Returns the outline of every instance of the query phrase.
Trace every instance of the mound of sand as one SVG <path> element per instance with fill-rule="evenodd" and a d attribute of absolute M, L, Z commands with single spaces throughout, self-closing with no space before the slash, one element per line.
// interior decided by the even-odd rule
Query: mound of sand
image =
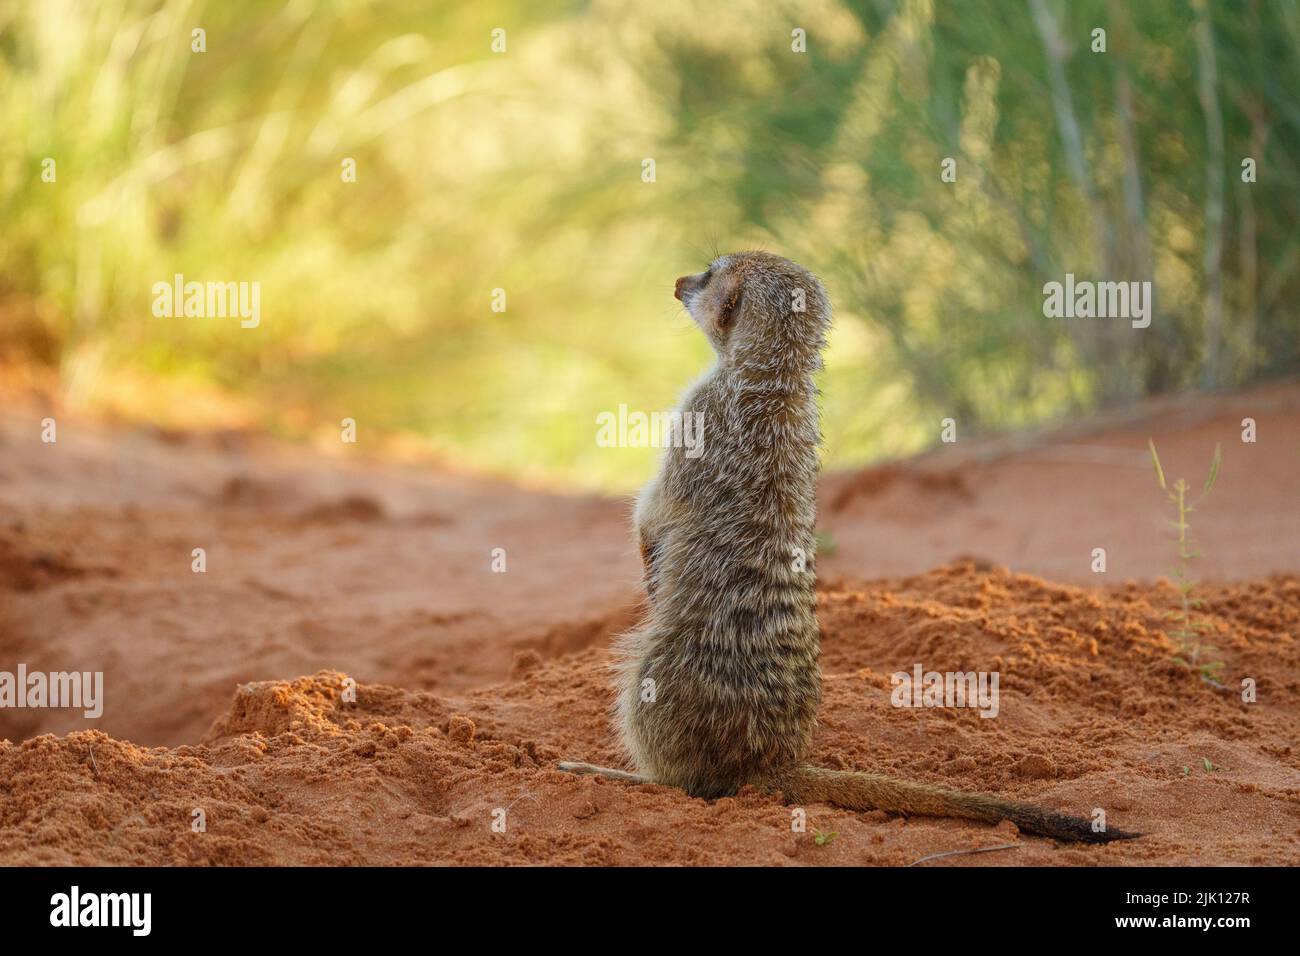
<path fill-rule="evenodd" d="M 668 789 L 569 776 L 552 769 L 559 758 L 617 761 L 607 723 L 609 656 L 604 643 L 552 658 L 530 648 L 517 653 L 509 681 L 456 696 L 353 683 L 342 672 L 242 685 L 200 744 L 167 748 L 138 746 L 93 730 L 0 743 L 0 864 L 536 864 L 905 864 L 932 853 L 1011 842 L 1019 849 L 944 861 L 961 864 L 1279 864 L 1300 862 L 1300 579 L 1287 575 L 1205 589 L 1206 611 L 1230 691 L 1216 689 L 1176 662 L 1166 630 L 1173 589 L 1132 585 L 1106 593 L 966 563 L 947 565 L 922 576 L 864 584 L 832 583 L 821 593 L 825 696 L 814 759 L 824 765 L 904 774 L 941 784 L 990 790 L 1085 815 L 1102 806 L 1112 824 L 1148 834 L 1142 840 L 1099 847 L 1065 846 L 970 822 L 851 813 L 823 805 L 808 806 L 806 832 L 792 832 L 792 809 L 754 790 L 710 803 Z M 1000 715 L 983 720 L 975 710 L 892 707 L 890 674 L 919 664 L 936 671 L 997 670 L 1000 676 Z M 1254 680 L 1258 700 L 1242 702 L 1242 679 Z"/>

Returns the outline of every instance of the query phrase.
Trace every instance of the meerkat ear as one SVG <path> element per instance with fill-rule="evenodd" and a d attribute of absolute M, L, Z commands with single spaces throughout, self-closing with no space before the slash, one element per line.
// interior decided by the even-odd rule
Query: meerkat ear
<path fill-rule="evenodd" d="M 728 330 L 739 316 L 743 301 L 743 284 L 738 277 L 731 276 L 725 288 L 725 297 L 719 312 L 718 322 L 720 327 Z"/>

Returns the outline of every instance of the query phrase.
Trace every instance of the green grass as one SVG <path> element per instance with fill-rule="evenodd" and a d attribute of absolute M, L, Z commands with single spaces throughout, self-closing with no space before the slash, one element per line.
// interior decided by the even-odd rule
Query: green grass
<path fill-rule="evenodd" d="M 248 425 L 288 437 L 329 439 L 344 416 L 357 419 L 361 446 L 392 437 L 477 469 L 584 488 L 629 489 L 654 469 L 655 449 L 598 449 L 595 415 L 618 407 L 665 410 L 710 361 L 709 349 L 670 296 L 674 276 L 702 268 L 714 252 L 759 245 L 798 259 L 825 279 L 837 312 L 822 384 L 828 465 L 913 453 L 935 441 L 934 421 L 952 415 L 963 429 L 1019 427 L 1080 413 L 1111 397 L 1188 385 L 1199 377 L 1202 115 L 1192 84 L 1187 11 L 1133 10 L 1143 56 L 1131 65 L 1139 109 L 1160 121 L 1140 126 L 1147 218 L 1164 313 L 1148 338 L 1121 331 L 1100 351 L 1095 332 L 1042 318 L 1040 280 L 1095 263 L 1090 229 L 1043 97 L 1041 51 L 1025 16 L 958 15 L 944 4 L 756 3 L 707 8 L 687 0 L 647 5 L 501 0 L 478 4 L 312 0 L 285 6 L 194 0 L 45 1 L 0 6 L 0 361 L 48 366 L 75 407 L 181 427 Z M 1229 312 L 1254 302 L 1258 322 L 1228 331 L 1223 367 L 1234 382 L 1296 362 L 1296 196 L 1296 55 L 1274 8 L 1253 34 L 1226 13 L 1218 24 L 1229 140 L 1249 141 L 1243 105 L 1260 101 L 1272 120 L 1256 192 L 1228 191 L 1230 222 L 1243 195 L 1253 196 L 1259 258 L 1257 289 L 1226 275 Z M 153 318 L 150 288 L 179 272 L 189 279 L 260 282 L 263 322 L 253 331 L 224 320 Z M 1113 124 L 1103 106 L 1083 120 L 1102 202 L 1121 208 Z M 1073 62 L 1080 103 L 1110 103 L 1114 58 Z M 961 155 L 959 183 L 938 182 L 939 158 Z M 808 24 L 808 53 L 789 51 L 790 22 Z M 1078 23 L 1106 16 L 1107 4 L 1069 5 Z M 507 28 L 507 53 L 490 51 L 493 28 Z M 657 182 L 640 181 L 645 156 L 657 160 Z M 505 314 L 489 309 L 495 288 L 509 295 Z M 194 28 L 206 30 L 206 53 L 191 52 Z M 357 182 L 341 181 L 343 159 L 356 160 Z M 44 159 L 57 162 L 57 182 L 40 181 Z"/>
<path fill-rule="evenodd" d="M 1179 598 L 1179 607 L 1168 615 L 1176 626 L 1170 633 L 1178 648 L 1177 662 L 1198 672 L 1206 680 L 1221 687 L 1221 673 L 1225 663 L 1221 660 L 1209 659 L 1218 649 L 1206 641 L 1204 635 L 1212 627 L 1209 623 L 1196 617 L 1194 611 L 1204 603 L 1192 596 L 1196 583 L 1190 572 L 1191 562 L 1204 554 L 1193 545 L 1189 517 L 1208 497 L 1218 477 L 1222 459 L 1221 446 L 1216 445 L 1209 471 L 1200 493 L 1193 502 L 1189 497 L 1190 484 L 1182 477 L 1168 485 L 1153 440 L 1149 439 L 1149 448 L 1158 483 L 1173 508 L 1175 518 L 1170 523 L 1177 533 L 1176 540 L 1179 563 L 1172 575 Z"/>

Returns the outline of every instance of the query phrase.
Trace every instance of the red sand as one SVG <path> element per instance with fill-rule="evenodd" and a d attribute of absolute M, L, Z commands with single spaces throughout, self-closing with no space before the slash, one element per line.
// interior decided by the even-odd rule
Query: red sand
<path fill-rule="evenodd" d="M 615 760 L 606 717 L 609 637 L 635 619 L 638 568 L 622 502 L 544 494 L 424 468 L 353 464 L 240 436 L 193 437 L 104 429 L 60 414 L 58 445 L 39 443 L 40 407 L 11 404 L 0 421 L 0 669 L 103 670 L 107 702 L 98 722 L 71 711 L 0 709 L 0 863 L 698 863 L 903 864 L 935 852 L 1015 842 L 1020 849 L 943 860 L 950 865 L 1300 863 L 1300 578 L 1297 573 L 1300 388 L 1291 386 L 1157 410 L 1142 422 L 1011 449 L 975 442 L 909 463 L 827 479 L 822 512 L 836 553 L 822 561 L 825 701 L 814 760 L 827 765 L 893 772 L 948 785 L 993 791 L 1083 814 L 1105 806 L 1111 824 L 1149 834 L 1135 842 L 1081 849 L 968 822 L 808 808 L 807 833 L 791 833 L 789 808 L 756 791 L 710 803 L 664 788 L 571 777 L 552 769 L 557 759 Z M 1176 664 L 1166 631 L 1174 590 L 1153 580 L 1170 566 L 1160 498 L 1145 460 L 1145 436 L 1154 434 L 1169 474 L 1201 479 L 1215 440 L 1224 442 L 1224 475 L 1194 527 L 1207 554 L 1203 595 L 1230 686 L 1255 678 L 1258 703 L 1216 690 Z M 889 675 L 920 662 L 929 670 L 999 670 L 1000 717 L 986 721 L 970 710 L 892 708 Z M 1260 444 L 1241 445 L 1238 422 L 1247 413 L 1259 420 Z M 1094 546 L 1108 548 L 1109 574 L 1087 571 Z M 207 548 L 208 573 L 190 572 L 191 548 Z M 506 548 L 508 573 L 490 573 L 491 548 Z M 345 673 L 360 683 L 355 704 L 339 700 Z M 1055 584 L 990 563 L 1082 584 Z M 194 809 L 204 811 L 207 832 L 193 832 Z"/>

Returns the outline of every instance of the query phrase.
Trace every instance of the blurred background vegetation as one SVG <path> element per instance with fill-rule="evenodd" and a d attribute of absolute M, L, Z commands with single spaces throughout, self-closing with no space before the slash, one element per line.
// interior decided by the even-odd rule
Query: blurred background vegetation
<path fill-rule="evenodd" d="M 713 254 L 757 245 L 792 257 L 824 277 L 838 312 L 823 385 L 829 466 L 909 453 L 936 441 L 941 417 L 955 417 L 964 430 L 1022 428 L 1169 391 L 1225 387 L 1294 372 L 1300 364 L 1300 13 L 1295 0 L 1123 2 L 1119 0 L 805 0 L 535 2 L 18 0 L 0 6 L 0 374 L 45 368 L 71 406 L 183 428 L 249 426 L 338 445 L 338 420 L 355 417 L 361 438 L 410 442 L 470 467 L 581 487 L 627 488 L 648 475 L 655 451 L 597 449 L 595 415 L 609 409 L 665 409 L 708 362 L 708 348 L 670 296 L 675 276 L 702 269 Z M 1154 280 L 1157 312 L 1147 331 L 1122 321 L 1044 319 L 1042 285 L 1069 273 L 1096 280 Z M 151 286 L 180 272 L 189 280 L 260 281 L 262 325 L 242 330 L 237 320 L 154 318 Z M 57 182 L 40 181 L 44 158 L 57 161 Z M 506 29 L 506 52 L 491 52 L 492 29 Z M 508 292 L 507 312 L 490 310 L 494 288 Z M 194 28 L 206 30 L 206 53 L 190 52 Z M 1258 182 L 1241 182 L 1245 157 L 1256 161 Z M 343 159 L 356 159 L 357 182 L 342 182 Z M 956 159 L 957 182 L 939 178 L 946 157 Z M 656 160 L 656 182 L 642 182 L 642 159 Z M 1106 29 L 1106 53 L 1092 52 L 1094 28 Z M 794 29 L 807 31 L 807 53 L 792 51 Z"/>

